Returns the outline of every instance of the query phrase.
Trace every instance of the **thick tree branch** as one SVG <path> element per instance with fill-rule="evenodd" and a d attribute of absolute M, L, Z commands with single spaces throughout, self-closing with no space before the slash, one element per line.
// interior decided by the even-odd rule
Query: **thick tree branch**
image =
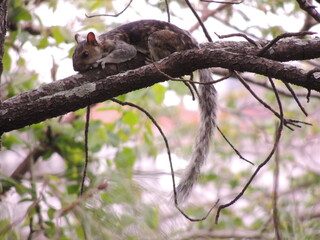
<path fill-rule="evenodd" d="M 315 38 L 310 40 L 291 39 L 281 40 L 262 57 L 255 56 L 260 50 L 245 42 L 218 42 L 204 45 L 203 49 L 195 49 L 173 54 L 167 58 L 156 63 L 141 67 L 144 63 L 144 56 L 139 55 L 135 60 L 117 66 L 109 64 L 104 70 L 96 69 L 81 74 L 77 74 L 55 82 L 41 86 L 37 89 L 20 94 L 3 102 L 0 107 L 0 134 L 32 124 L 73 111 L 83 108 L 90 104 L 101 102 L 125 93 L 150 86 L 156 83 L 168 80 L 162 72 L 174 77 L 186 75 L 198 69 L 212 67 L 220 67 L 245 72 L 252 72 L 281 80 L 308 89 L 320 92 L 320 73 L 316 71 L 311 74 L 294 66 L 279 62 L 279 61 L 302 60 L 320 57 L 320 40 Z M 137 69 L 115 75 L 118 71 L 137 68 Z M 267 43 L 261 41 L 261 46 Z"/>

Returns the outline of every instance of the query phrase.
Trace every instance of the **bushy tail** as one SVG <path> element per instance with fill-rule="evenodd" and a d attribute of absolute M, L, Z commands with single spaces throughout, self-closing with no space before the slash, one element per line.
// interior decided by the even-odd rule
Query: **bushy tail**
<path fill-rule="evenodd" d="M 177 192 L 178 202 L 185 200 L 189 195 L 191 191 L 193 186 L 197 181 L 200 174 L 200 168 L 204 163 L 207 157 L 209 148 L 210 140 L 213 134 L 213 132 L 216 126 L 216 120 L 217 104 L 216 100 L 217 94 L 215 88 L 211 83 L 207 85 L 199 85 L 199 94 L 200 96 L 199 103 L 201 114 L 201 121 L 199 131 L 197 135 L 192 156 L 191 160 L 177 188 Z M 209 69 L 199 69 L 200 79 L 201 82 L 208 82 L 212 81 L 211 73 Z"/>

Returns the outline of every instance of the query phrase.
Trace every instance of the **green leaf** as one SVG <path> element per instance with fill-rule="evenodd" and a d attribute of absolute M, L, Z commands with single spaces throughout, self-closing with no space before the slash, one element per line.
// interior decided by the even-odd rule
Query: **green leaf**
<path fill-rule="evenodd" d="M 123 151 L 119 151 L 116 156 L 115 161 L 116 159 L 116 167 L 126 173 L 128 177 L 131 177 L 132 175 L 132 168 L 134 164 L 135 160 L 135 154 L 133 150 L 133 149 L 126 147 L 121 150 Z"/>
<path fill-rule="evenodd" d="M 54 38 L 56 41 L 57 45 L 65 41 L 65 40 L 64 36 L 61 31 L 61 27 L 56 26 L 52 28 L 52 34 Z"/>
<path fill-rule="evenodd" d="M 16 135 L 12 134 L 6 134 L 4 135 L 3 136 L 2 143 L 3 147 L 8 148 L 6 149 L 11 149 L 13 145 L 17 144 L 21 144 L 22 142 Z"/>
<path fill-rule="evenodd" d="M 53 208 L 49 208 L 48 212 L 47 213 L 48 216 L 51 221 L 54 217 L 54 215 L 56 211 L 57 210 Z"/>
<path fill-rule="evenodd" d="M 128 125 L 132 128 L 135 124 L 139 123 L 140 117 L 139 119 L 139 115 L 135 112 L 133 111 L 129 111 L 125 113 L 123 117 L 123 122 Z"/>
<path fill-rule="evenodd" d="M 151 87 L 152 93 L 154 94 L 154 98 L 156 102 L 156 103 L 161 104 L 163 102 L 167 88 L 160 84 L 156 84 Z"/>
<path fill-rule="evenodd" d="M 8 48 L 5 48 L 4 54 L 3 57 L 3 66 L 4 70 L 9 71 L 10 71 L 12 60 L 11 62 L 11 58 L 9 54 L 8 53 Z"/>
<path fill-rule="evenodd" d="M 43 37 L 37 46 L 38 49 L 43 49 L 47 47 L 48 47 L 49 44 L 48 39 L 49 38 L 45 37 L 44 38 Z"/>
<path fill-rule="evenodd" d="M 13 18 L 12 20 L 18 22 L 23 20 L 26 21 L 31 21 L 32 19 L 32 17 L 28 10 L 25 10 L 27 9 L 20 7 L 18 7 L 14 9 L 12 14 Z"/>
<path fill-rule="evenodd" d="M 157 229 L 159 224 L 159 220 L 158 213 L 155 209 L 148 209 L 145 216 L 147 225 L 152 229 Z"/>
<path fill-rule="evenodd" d="M 72 184 L 67 186 L 67 190 L 68 194 L 78 194 L 79 192 L 79 185 L 77 184 Z"/>

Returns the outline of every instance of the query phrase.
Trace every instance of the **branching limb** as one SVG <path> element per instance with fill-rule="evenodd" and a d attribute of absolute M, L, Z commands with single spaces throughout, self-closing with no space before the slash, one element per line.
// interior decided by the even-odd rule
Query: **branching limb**
<path fill-rule="evenodd" d="M 320 23 L 320 15 L 316 9 L 315 9 L 316 7 L 309 4 L 310 3 L 306 0 L 297 0 L 298 3 L 301 9 L 305 11 L 311 16 L 318 22 Z"/>
<path fill-rule="evenodd" d="M 306 32 L 288 33 L 281 34 L 268 43 L 267 45 L 263 47 L 257 55 L 258 56 L 264 56 L 265 53 L 276 43 L 281 39 L 291 37 L 301 37 L 303 36 L 317 34 L 316 32 L 306 31 Z"/>
<path fill-rule="evenodd" d="M 276 88 L 271 78 L 269 78 L 271 84 L 274 90 L 274 91 L 277 101 L 279 107 L 280 117 L 280 123 L 277 129 L 275 141 L 273 147 L 271 151 L 267 157 L 257 168 L 246 184 L 241 191 L 234 199 L 227 203 L 219 206 L 216 214 L 216 218 L 215 221 L 217 225 L 219 218 L 221 210 L 228 207 L 232 205 L 240 199 L 250 185 L 251 183 L 259 172 L 269 161 L 274 154 L 278 146 L 281 136 L 284 124 L 283 111 L 282 105 Z"/>
<path fill-rule="evenodd" d="M 235 74 L 240 81 L 244 86 L 257 101 L 270 111 L 277 117 L 280 119 L 281 119 L 281 115 L 277 112 L 270 106 L 257 95 L 250 87 L 245 81 L 239 73 L 235 72 Z M 297 120 L 291 119 L 284 119 L 284 125 L 288 128 L 293 131 L 294 129 L 291 127 L 301 127 L 299 124 L 311 125 L 309 123 Z"/>
<path fill-rule="evenodd" d="M 86 17 L 89 18 L 97 17 L 101 16 L 112 17 L 117 17 L 126 11 L 131 4 L 133 0 L 130 0 L 130 1 L 124 9 L 118 13 L 114 14 L 101 14 L 89 15 L 85 14 Z"/>
<path fill-rule="evenodd" d="M 123 106 L 127 105 L 136 108 L 145 114 L 152 122 L 156 127 L 160 133 L 165 143 L 166 149 L 167 149 L 167 153 L 169 160 L 170 169 L 172 178 L 173 191 L 174 195 L 173 194 L 175 206 L 180 213 L 186 218 L 190 221 L 202 221 L 206 219 L 207 218 L 218 203 L 218 201 L 213 205 L 205 216 L 201 218 L 192 218 L 185 213 L 180 207 L 178 203 L 177 196 L 175 177 L 172 160 L 171 155 L 171 153 L 168 141 L 163 131 L 160 126 L 154 118 L 152 117 L 150 113 L 141 107 L 135 104 L 128 102 L 123 102 L 114 98 L 111 99 L 111 100 Z"/>
<path fill-rule="evenodd" d="M 20 217 L 11 223 L 4 227 L 0 228 L 0 236 L 6 233 L 11 230 L 11 229 L 15 227 L 25 220 L 30 214 L 39 204 L 43 196 L 43 193 L 45 188 L 47 184 L 47 181 L 45 181 L 42 186 L 41 190 L 40 190 L 38 198 L 36 198 L 28 208 L 24 214 Z"/>

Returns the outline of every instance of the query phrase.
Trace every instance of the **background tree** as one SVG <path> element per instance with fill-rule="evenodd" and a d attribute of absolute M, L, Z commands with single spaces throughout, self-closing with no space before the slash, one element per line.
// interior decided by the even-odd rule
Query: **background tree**
<path fill-rule="evenodd" d="M 144 18 L 168 20 L 166 1 L 83 1 L 67 2 L 60 0 L 40 1 L 23 1 L 13 0 L 0 2 L 0 41 L 8 28 L 3 49 L 1 85 L 0 128 L 2 135 L 2 148 L 0 153 L 1 191 L 0 236 L 4 239 L 250 239 L 319 239 L 319 125 L 319 91 L 318 74 L 319 40 L 310 35 L 319 31 L 317 10 L 311 1 L 246 1 L 227 4 L 193 1 L 169 1 L 170 22 L 190 31 L 201 42 L 208 42 L 199 22 L 190 10 L 196 11 L 213 41 L 219 40 L 214 33 L 225 36 L 223 40 L 204 45 L 203 49 L 180 53 L 161 63 L 161 70 L 175 78 L 201 67 L 211 67 L 217 79 L 230 73 L 226 70 L 235 70 L 232 76 L 217 84 L 220 98 L 219 128 L 245 159 L 251 160 L 254 166 L 241 159 L 217 130 L 213 143 L 211 155 L 201 177 L 201 181 L 188 202 L 181 207 L 191 218 L 202 218 L 219 198 L 218 205 L 205 221 L 190 222 L 175 208 L 171 199 L 172 187 L 168 158 L 163 138 L 147 115 L 137 109 L 107 101 L 92 107 L 88 139 L 89 161 L 84 194 L 79 198 L 85 155 L 85 110 L 81 107 L 115 97 L 122 101 L 133 102 L 149 112 L 162 128 L 169 142 L 177 178 L 188 160 L 198 123 L 190 91 L 181 82 L 167 81 L 167 77 L 151 65 L 127 74 L 107 77 L 108 86 L 99 92 L 89 92 L 91 84 L 102 84 L 106 73 L 91 72 L 80 76 L 67 77 L 73 74 L 70 57 L 75 46 L 73 35 L 78 32 L 86 33 L 90 30 L 102 33 L 123 23 Z M 115 68 L 109 65 L 111 73 L 130 67 L 135 68 L 141 65 L 139 61 Z M 87 18 L 84 14 L 92 15 L 98 13 L 114 14 L 123 12 L 115 18 L 104 17 Z M 268 47 L 266 40 L 271 40 L 287 31 L 299 34 L 289 34 Z M 71 97 L 81 89 L 89 89 L 88 94 L 78 98 Z M 237 199 L 235 203 L 219 212 L 218 207 Z M 271 76 L 283 81 L 271 81 Z M 8 3 L 8 15 L 6 21 L 6 7 Z M 74 112 L 59 117 L 70 110 Z M 237 33 L 239 38 L 228 35 Z M 253 40 L 245 41 L 244 36 Z"/>

